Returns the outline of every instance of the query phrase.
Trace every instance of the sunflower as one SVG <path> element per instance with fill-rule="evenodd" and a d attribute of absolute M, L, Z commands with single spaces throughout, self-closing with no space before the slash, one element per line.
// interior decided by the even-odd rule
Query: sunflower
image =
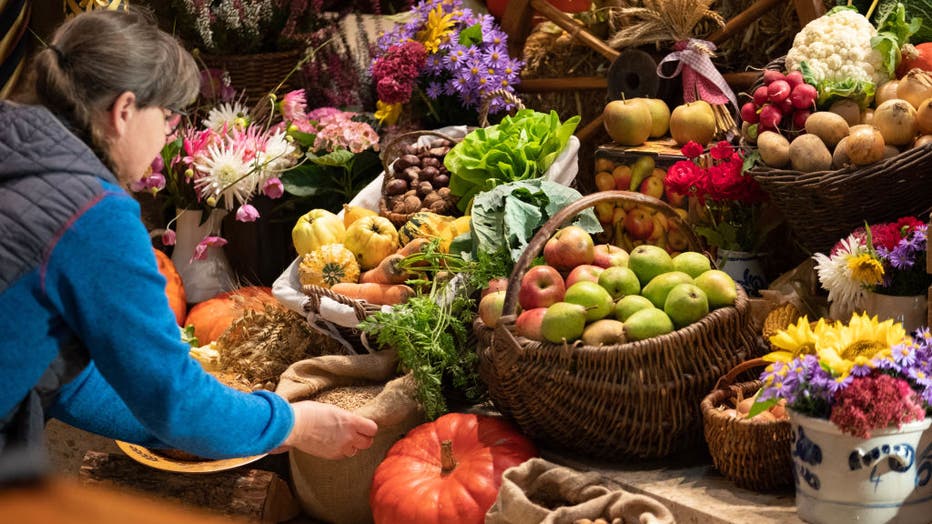
<path fill-rule="evenodd" d="M 416 34 L 415 38 L 422 43 L 428 53 L 435 53 L 439 51 L 439 46 L 448 40 L 455 24 L 453 19 L 454 13 L 444 13 L 443 4 L 437 6 L 429 12 L 427 21 L 423 29 Z"/>
<path fill-rule="evenodd" d="M 814 329 L 805 315 L 797 320 L 796 324 L 792 324 L 770 337 L 770 343 L 779 349 L 768 354 L 763 357 L 766 361 L 788 363 L 799 356 L 809 354 L 815 354 L 818 340 L 821 332 L 825 330 L 827 325 L 824 319 L 819 319 Z"/>
<path fill-rule="evenodd" d="M 837 322 L 827 328 L 820 334 L 816 346 L 820 359 L 830 370 L 834 376 L 846 377 L 853 368 L 873 368 L 878 359 L 892 359 L 891 347 L 908 340 L 902 324 L 889 320 L 879 322 L 876 316 L 853 314 L 848 324 Z"/>
<path fill-rule="evenodd" d="M 864 253 L 848 258 L 847 265 L 852 279 L 859 282 L 863 285 L 873 286 L 882 283 L 883 279 L 884 271 L 883 267 L 879 260 L 866 253 Z"/>

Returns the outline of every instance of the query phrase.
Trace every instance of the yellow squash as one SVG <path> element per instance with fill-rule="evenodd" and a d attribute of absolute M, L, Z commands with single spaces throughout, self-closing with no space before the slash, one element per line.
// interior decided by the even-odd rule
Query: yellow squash
<path fill-rule="evenodd" d="M 329 211 L 322 209 L 313 209 L 298 219 L 292 231 L 293 244 L 299 256 L 303 256 L 308 253 L 328 244 L 342 243 L 345 235 L 345 227 L 340 217 Z"/>

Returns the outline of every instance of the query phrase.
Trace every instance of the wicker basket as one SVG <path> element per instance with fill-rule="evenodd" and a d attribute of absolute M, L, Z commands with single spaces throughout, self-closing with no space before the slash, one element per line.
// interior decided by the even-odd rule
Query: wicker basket
<path fill-rule="evenodd" d="M 594 347 L 580 344 L 555 344 L 534 341 L 515 335 L 515 315 L 518 289 L 523 275 L 553 233 L 580 212 L 602 201 L 626 200 L 655 209 L 682 225 L 693 249 L 698 250 L 699 241 L 671 207 L 646 195 L 621 191 L 609 191 L 588 195 L 568 206 L 547 221 L 529 243 L 510 276 L 501 319 L 494 330 L 477 319 L 474 326 L 479 344 L 480 373 L 498 410 L 515 420 L 525 433 L 541 443 L 593 456 L 619 460 L 661 457 L 701 444 L 701 415 L 698 404 L 722 374 L 750 356 L 756 337 L 749 321 L 749 300 L 739 286 L 736 306 L 716 309 L 698 322 L 669 334 L 621 345 Z"/>
<path fill-rule="evenodd" d="M 308 323 L 316 330 L 332 337 L 345 347 L 348 354 L 357 353 L 362 354 L 374 351 L 376 348 L 370 347 L 362 331 L 354 327 L 346 327 L 327 320 L 321 314 L 321 300 L 326 297 L 340 304 L 351 308 L 358 322 L 362 321 L 371 314 L 380 311 L 382 306 L 369 303 L 365 301 L 352 299 L 323 287 L 312 285 L 303 285 L 302 290 L 309 298 L 305 303 L 305 311 L 308 315 Z"/>
<path fill-rule="evenodd" d="M 223 70 L 229 73 L 232 87 L 238 91 L 245 91 L 247 102 L 255 102 L 274 90 L 284 81 L 283 88 L 293 89 L 301 86 L 299 73 L 289 75 L 301 59 L 304 53 L 303 47 L 291 50 L 278 52 L 247 54 L 216 55 L 203 53 L 199 56 L 207 68 Z"/>
<path fill-rule="evenodd" d="M 411 213 L 397 213 L 389 209 L 386 193 L 386 186 L 398 177 L 392 167 L 397 159 L 408 152 L 410 147 L 421 147 L 426 142 L 438 139 L 446 141 L 453 145 L 461 140 L 435 131 L 414 131 L 399 135 L 387 144 L 380 155 L 384 173 L 382 189 L 382 195 L 379 201 L 379 214 L 388 219 L 397 227 L 401 227 L 416 211 Z M 443 210 L 434 211 L 441 215 L 454 216 L 461 214 L 456 206 L 454 201 Z M 424 208 L 417 211 L 424 211 L 429 210 Z"/>
<path fill-rule="evenodd" d="M 724 411 L 723 407 L 734 404 L 739 394 L 744 398 L 753 395 L 763 384 L 758 380 L 736 383 L 733 382 L 740 374 L 753 368 L 767 366 L 767 362 L 759 358 L 741 363 L 720 379 L 713 390 L 701 402 L 705 437 L 716 468 L 726 477 L 742 488 L 758 491 L 770 491 L 793 485 L 793 465 L 791 453 L 793 434 L 789 420 L 770 421 L 739 419 Z"/>
<path fill-rule="evenodd" d="M 907 150 L 893 157 L 860 167 L 852 166 L 837 170 L 806 173 L 789 169 L 753 168 L 749 172 L 760 184 L 783 214 L 792 231 L 803 246 L 813 252 L 827 252 L 836 242 L 867 222 L 871 224 L 892 221 L 907 215 L 926 217 L 932 209 L 932 200 L 929 189 L 932 185 L 932 143 Z M 766 69 L 784 70 L 784 57 L 767 64 Z"/>

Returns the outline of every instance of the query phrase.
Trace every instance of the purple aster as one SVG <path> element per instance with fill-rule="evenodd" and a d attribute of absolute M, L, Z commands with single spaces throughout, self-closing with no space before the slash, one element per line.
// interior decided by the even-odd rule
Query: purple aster
<path fill-rule="evenodd" d="M 459 67 L 460 63 L 465 61 L 467 49 L 464 46 L 457 44 L 452 46 L 448 54 L 443 59 L 443 64 L 446 69 L 452 71 Z"/>
<path fill-rule="evenodd" d="M 426 90 L 426 94 L 429 98 L 433 99 L 437 99 L 443 92 L 443 88 L 440 82 L 433 81 L 428 84 Z"/>
<path fill-rule="evenodd" d="M 861 377 L 868 376 L 872 373 L 872 369 L 869 365 L 863 364 L 856 364 L 852 366 L 850 372 L 851 376 L 856 377 Z"/>
<path fill-rule="evenodd" d="M 509 58 L 507 51 L 504 45 L 491 45 L 485 49 L 482 55 L 484 62 L 497 70 L 500 70 Z"/>
<path fill-rule="evenodd" d="M 458 93 L 457 86 L 457 81 L 454 79 L 450 79 L 444 84 L 443 89 L 443 94 L 450 96 L 456 95 Z"/>
<path fill-rule="evenodd" d="M 843 378 L 831 379 L 827 381 L 827 389 L 831 397 L 833 397 L 843 390 L 850 386 L 854 378 L 851 374 Z"/>
<path fill-rule="evenodd" d="M 914 344 L 908 343 L 903 343 L 892 347 L 891 350 L 893 359 L 900 367 L 908 367 L 914 365 L 916 362 L 916 357 L 915 352 L 917 348 Z"/>
<path fill-rule="evenodd" d="M 428 54 L 425 65 L 425 71 L 428 75 L 435 76 L 441 74 L 444 70 L 443 65 L 443 61 L 441 56 L 437 54 Z"/>

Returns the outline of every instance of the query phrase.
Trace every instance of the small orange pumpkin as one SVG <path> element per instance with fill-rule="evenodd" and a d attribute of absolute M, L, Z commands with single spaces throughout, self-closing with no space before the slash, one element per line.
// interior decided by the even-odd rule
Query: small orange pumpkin
<path fill-rule="evenodd" d="M 153 248 L 155 253 L 159 271 L 166 280 L 165 292 L 170 306 L 174 313 L 176 318 L 176 322 L 180 325 L 185 321 L 187 310 L 186 296 L 182 280 L 170 258 L 161 250 Z"/>
<path fill-rule="evenodd" d="M 191 308 L 185 320 L 184 326 L 193 325 L 199 344 L 205 345 L 218 339 L 232 324 L 236 319 L 240 318 L 245 310 L 251 310 L 262 311 L 266 304 L 276 305 L 277 301 L 272 295 L 270 287 L 246 286 L 232 291 L 221 293 L 215 297 L 199 303 Z"/>
<path fill-rule="evenodd" d="M 497 496 L 503 473 L 507 468 L 518 465 L 537 455 L 536 447 L 511 424 L 501 418 L 475 414 L 449 413 L 434 421 L 416 427 L 392 446 L 374 473 L 370 495 L 370 503 L 375 523 L 434 524 L 444 522 L 455 522 L 465 524 L 481 524 Z"/>

